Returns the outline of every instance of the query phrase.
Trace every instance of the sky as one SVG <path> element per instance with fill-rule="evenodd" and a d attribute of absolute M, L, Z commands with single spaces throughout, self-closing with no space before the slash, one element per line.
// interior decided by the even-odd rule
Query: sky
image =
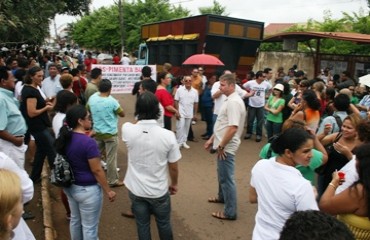
<path fill-rule="evenodd" d="M 324 10 L 331 10 L 332 18 L 336 19 L 342 17 L 342 12 L 352 13 L 353 12 L 359 13 L 362 10 L 368 13 L 367 0 L 217 0 L 222 6 L 226 6 L 226 11 L 229 15 L 227 16 L 265 22 L 265 27 L 270 23 L 298 23 L 307 22 L 307 20 L 311 18 L 318 21 L 323 21 Z M 198 8 L 213 6 L 213 0 L 170 0 L 170 3 L 176 6 L 180 4 L 185 8 L 191 10 L 191 15 L 198 15 L 199 13 Z M 93 11 L 103 6 L 109 6 L 118 1 L 116 0 L 92 0 L 91 10 Z M 79 18 L 62 15 L 56 16 L 56 24 L 58 28 L 64 24 L 75 21 Z"/>

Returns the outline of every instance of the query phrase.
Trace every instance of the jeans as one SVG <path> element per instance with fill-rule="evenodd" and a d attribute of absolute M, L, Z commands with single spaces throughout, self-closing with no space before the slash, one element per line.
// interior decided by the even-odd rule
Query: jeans
<path fill-rule="evenodd" d="M 68 188 L 63 188 L 64 191 L 68 198 L 69 205 L 71 210 L 70 231 L 71 236 L 71 240 L 98 240 L 98 228 L 102 207 L 103 199 L 103 195 L 101 187 L 97 184 L 88 186 L 80 186 L 72 184 L 72 186 Z"/>
<path fill-rule="evenodd" d="M 105 151 L 105 155 L 107 170 L 107 176 L 108 184 L 112 185 L 117 183 L 119 179 L 119 175 L 117 169 L 117 161 L 118 141 L 118 136 L 113 136 L 107 139 L 97 139 L 96 141 L 98 145 L 99 149 L 101 153 Z"/>
<path fill-rule="evenodd" d="M 236 210 L 237 210 L 237 206 L 236 187 L 234 175 L 235 169 L 234 158 L 235 156 L 231 154 L 226 152 L 226 156 L 225 160 L 217 159 L 217 168 L 219 187 L 218 198 L 220 201 L 225 203 L 224 210 L 224 214 L 229 218 L 236 219 L 237 215 Z"/>
<path fill-rule="evenodd" d="M 278 123 L 267 120 L 266 123 L 266 129 L 269 143 L 271 139 L 271 137 L 273 137 L 275 135 L 279 134 L 281 132 L 282 124 L 283 123 Z"/>
<path fill-rule="evenodd" d="M 150 217 L 152 213 L 155 217 L 160 240 L 172 240 L 173 236 L 172 229 L 170 221 L 171 205 L 170 196 L 168 192 L 164 196 L 157 198 L 145 198 L 134 195 L 132 192 L 129 192 L 129 196 L 131 200 L 132 204 L 131 206 L 133 214 L 135 215 L 135 220 L 137 225 L 137 229 L 139 240 L 148 240 L 152 239 L 151 237 L 150 222 Z"/>
<path fill-rule="evenodd" d="M 262 136 L 262 130 L 264 118 L 264 107 L 256 108 L 249 106 L 248 109 L 248 115 L 247 120 L 248 118 L 247 129 L 247 134 L 252 134 L 253 127 L 253 123 L 256 117 L 257 121 L 256 136 Z"/>
<path fill-rule="evenodd" d="M 176 133 L 177 143 L 180 144 L 186 143 L 188 136 L 189 131 L 192 120 L 192 118 L 185 118 L 181 117 L 176 123 Z"/>
<path fill-rule="evenodd" d="M 56 155 L 56 152 L 54 146 L 54 142 L 55 140 L 51 133 L 49 129 L 44 129 L 43 131 L 35 132 L 31 132 L 31 133 L 35 139 L 36 149 L 32 171 L 30 175 L 31 180 L 35 182 L 36 181 L 40 179 L 43 166 L 45 157 L 47 156 L 48 161 L 50 168 L 53 168 Z"/>

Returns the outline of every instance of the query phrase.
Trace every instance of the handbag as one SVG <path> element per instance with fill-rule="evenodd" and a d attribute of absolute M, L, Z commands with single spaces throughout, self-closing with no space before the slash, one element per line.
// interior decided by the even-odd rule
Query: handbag
<path fill-rule="evenodd" d="M 57 154 L 54 161 L 54 167 L 51 171 L 50 182 L 54 185 L 58 187 L 70 187 L 75 181 L 74 175 L 69 162 L 68 161 L 66 156 L 65 155 Z"/>
<path fill-rule="evenodd" d="M 334 151 L 335 151 L 333 144 L 337 142 L 341 138 L 342 134 L 340 131 L 336 137 L 333 142 L 325 146 L 325 150 L 326 150 L 328 157 Z M 324 175 L 326 171 L 326 169 L 328 162 L 326 164 L 322 165 L 314 170 L 316 171 L 315 172 L 320 175 Z"/>

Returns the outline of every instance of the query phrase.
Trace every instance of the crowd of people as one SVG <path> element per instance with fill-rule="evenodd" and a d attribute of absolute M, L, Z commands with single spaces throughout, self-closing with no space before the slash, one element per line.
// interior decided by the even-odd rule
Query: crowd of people
<path fill-rule="evenodd" d="M 125 186 L 128 190 L 132 208 L 123 216 L 135 218 L 139 239 L 150 239 L 150 214 L 155 216 L 160 239 L 174 239 L 171 224 L 171 196 L 178 191 L 178 162 L 181 158 L 181 151 L 191 148 L 186 141 L 197 141 L 196 134 L 205 139 L 204 149 L 216 154 L 218 183 L 218 194 L 208 199 L 208 203 L 224 203 L 224 210 L 211 213 L 214 218 L 224 220 L 236 220 L 238 216 L 235 177 L 235 158 L 242 140 L 253 139 L 259 143 L 266 135 L 267 144 L 262 148 L 257 162 L 251 172 L 249 202 L 258 204 L 253 239 L 293 239 L 297 236 L 311 236 L 291 229 L 295 219 L 306 218 L 310 221 L 329 221 L 334 223 L 347 239 L 370 239 L 370 196 L 369 140 L 370 132 L 370 87 L 357 84 L 345 70 L 339 80 L 326 69 L 323 74 L 311 80 L 307 79 L 304 72 L 292 68 L 287 75 L 280 67 L 275 75 L 270 67 L 255 73 L 250 71 L 243 80 L 227 69 L 221 74 L 204 75 L 204 67 L 193 68 L 188 76 L 174 77 L 171 73 L 172 64 L 166 63 L 153 81 L 151 67 L 143 66 L 141 80 L 136 83 L 132 93 L 137 96 L 135 107 L 135 123 L 124 123 L 120 130 L 118 124 L 119 117 L 125 117 L 124 109 L 111 94 L 112 82 L 102 78 L 102 70 L 80 63 L 74 68 L 64 66 L 46 55 L 43 65 L 21 56 L 8 58 L 0 68 L 0 108 L 8 110 L 0 112 L 0 180 L 12 185 L 13 195 L 7 188 L 1 187 L 0 204 L 7 207 L 0 211 L 0 235 L 7 239 L 35 239 L 21 216 L 24 203 L 33 198 L 33 184 L 40 182 L 42 168 L 46 157 L 50 168 L 54 168 L 54 160 L 57 154 L 66 155 L 76 180 L 71 187 L 61 188 L 61 197 L 70 225 L 71 239 L 98 239 L 98 228 L 104 193 L 111 202 L 117 198 L 113 188 Z M 128 152 L 127 169 L 124 180 L 120 179 L 117 157 L 119 129 Z M 194 133 L 192 127 L 201 120 L 206 122 L 204 133 Z M 29 177 L 24 170 L 26 156 L 33 165 Z M 339 220 L 328 217 L 325 213 L 338 216 Z M 298 231 L 316 231 L 301 227 Z M 92 63 L 91 56 L 87 56 L 88 63 Z M 6 166 L 5 161 L 13 162 Z"/>

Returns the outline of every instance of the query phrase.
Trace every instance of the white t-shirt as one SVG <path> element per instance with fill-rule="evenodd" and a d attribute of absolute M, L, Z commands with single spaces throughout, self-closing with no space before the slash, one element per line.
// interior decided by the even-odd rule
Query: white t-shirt
<path fill-rule="evenodd" d="M 55 135 L 55 138 L 58 138 L 60 129 L 63 125 L 63 121 L 65 118 L 66 114 L 64 113 L 57 112 L 53 119 L 52 124 L 53 131 Z"/>
<path fill-rule="evenodd" d="M 123 56 L 120 61 L 122 65 L 130 65 L 130 58 L 126 57 L 128 56 Z"/>
<path fill-rule="evenodd" d="M 214 137 L 213 148 L 217 149 L 229 126 L 236 126 L 238 127 L 237 131 L 229 142 L 224 147 L 226 152 L 235 155 L 236 152 L 240 144 L 240 138 L 243 132 L 244 128 L 244 124 L 246 117 L 246 111 L 244 103 L 237 93 L 235 92 L 228 96 L 221 107 L 220 111 L 217 117 L 214 128 Z"/>
<path fill-rule="evenodd" d="M 267 92 L 271 89 L 271 85 L 266 81 L 262 81 L 261 84 L 258 84 L 256 80 L 251 80 L 244 84 L 243 87 L 248 90 L 252 90 L 255 91 L 255 94 L 249 98 L 249 106 L 257 108 L 263 107 L 265 104 L 266 92 Z"/>
<path fill-rule="evenodd" d="M 176 162 L 182 157 L 177 143 L 175 135 L 173 132 L 163 128 L 158 125 L 156 120 L 142 120 L 134 124 L 128 122 L 123 124 L 122 129 L 122 139 L 126 144 L 128 151 L 128 166 L 124 181 L 126 186 L 134 195 L 146 198 L 157 198 L 165 195 L 168 191 L 169 182 L 168 171 L 168 163 L 172 163 Z"/>
<path fill-rule="evenodd" d="M 250 183 L 256 190 L 258 198 L 258 210 L 255 219 L 256 224 L 253 233 L 252 240 L 279 239 L 281 231 L 286 221 L 294 211 L 313 210 L 318 210 L 318 208 L 312 187 L 309 181 L 303 178 L 302 174 L 296 168 L 278 163 L 277 164 L 276 159 L 274 156 L 273 158 L 260 160 L 255 165 L 252 170 L 251 182 Z"/>
<path fill-rule="evenodd" d="M 186 87 L 182 86 L 180 86 L 176 92 L 174 99 L 178 102 L 180 116 L 183 118 L 193 118 L 194 114 L 194 104 L 199 102 L 199 98 L 198 92 L 199 91 L 195 90 L 192 86 L 190 90 L 186 89 Z"/>
<path fill-rule="evenodd" d="M 349 187 L 355 182 L 359 180 L 359 176 L 356 167 L 356 157 L 354 154 L 352 158 L 344 167 L 343 166 L 340 170 L 340 171 L 345 173 L 345 180 L 341 185 L 340 184 L 336 190 L 335 194 L 338 194 L 343 191 Z"/>
<path fill-rule="evenodd" d="M 214 106 L 213 113 L 218 116 L 222 103 L 225 101 L 226 97 L 224 94 L 221 94 L 218 98 L 214 99 Z M 245 98 L 244 97 L 247 93 L 244 89 L 240 88 L 240 86 L 239 85 L 235 85 L 235 90 L 241 98 Z M 218 81 L 214 83 L 211 90 L 211 95 L 213 96 L 215 93 L 219 91 L 220 86 L 220 82 Z"/>

